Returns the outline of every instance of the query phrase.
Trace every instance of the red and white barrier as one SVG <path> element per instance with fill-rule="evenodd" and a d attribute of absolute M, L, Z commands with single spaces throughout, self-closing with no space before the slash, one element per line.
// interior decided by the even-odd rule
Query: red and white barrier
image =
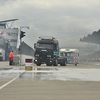
<path fill-rule="evenodd" d="M 33 59 L 25 59 L 25 70 L 32 70 L 33 64 Z"/>

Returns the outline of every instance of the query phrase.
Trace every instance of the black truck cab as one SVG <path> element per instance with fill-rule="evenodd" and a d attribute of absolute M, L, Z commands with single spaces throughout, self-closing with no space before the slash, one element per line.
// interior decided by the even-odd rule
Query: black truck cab
<path fill-rule="evenodd" d="M 59 50 L 59 44 L 58 40 L 57 40 L 53 37 L 48 37 L 50 38 L 44 37 L 46 38 L 40 37 L 38 41 L 36 41 L 38 42 L 34 44 L 35 51 L 34 56 L 34 63 L 38 66 L 40 66 L 42 64 L 46 64 L 48 66 L 53 66 L 51 65 L 57 66 L 58 64 Z"/>

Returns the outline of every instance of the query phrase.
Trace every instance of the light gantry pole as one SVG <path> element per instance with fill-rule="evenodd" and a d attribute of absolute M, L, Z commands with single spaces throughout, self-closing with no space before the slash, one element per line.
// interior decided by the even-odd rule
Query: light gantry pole
<path fill-rule="evenodd" d="M 21 31 L 24 27 L 25 28 L 29 29 L 29 26 L 20 26 L 20 66 L 21 64 L 21 44 L 22 40 L 21 35 Z"/>

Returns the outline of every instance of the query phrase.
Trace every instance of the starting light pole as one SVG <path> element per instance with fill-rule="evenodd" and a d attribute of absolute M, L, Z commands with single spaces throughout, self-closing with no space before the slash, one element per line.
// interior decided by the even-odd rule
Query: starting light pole
<path fill-rule="evenodd" d="M 20 48 L 19 46 L 20 52 L 20 66 L 21 64 L 21 46 L 22 38 L 25 36 L 25 32 L 21 31 L 24 27 L 25 28 L 29 29 L 29 27 L 27 26 L 20 26 Z"/>

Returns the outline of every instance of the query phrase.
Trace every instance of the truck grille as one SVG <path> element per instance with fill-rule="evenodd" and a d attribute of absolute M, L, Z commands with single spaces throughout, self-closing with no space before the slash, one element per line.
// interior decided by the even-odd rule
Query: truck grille
<path fill-rule="evenodd" d="M 42 59 L 47 59 L 47 53 L 46 52 L 42 52 L 41 55 Z"/>

